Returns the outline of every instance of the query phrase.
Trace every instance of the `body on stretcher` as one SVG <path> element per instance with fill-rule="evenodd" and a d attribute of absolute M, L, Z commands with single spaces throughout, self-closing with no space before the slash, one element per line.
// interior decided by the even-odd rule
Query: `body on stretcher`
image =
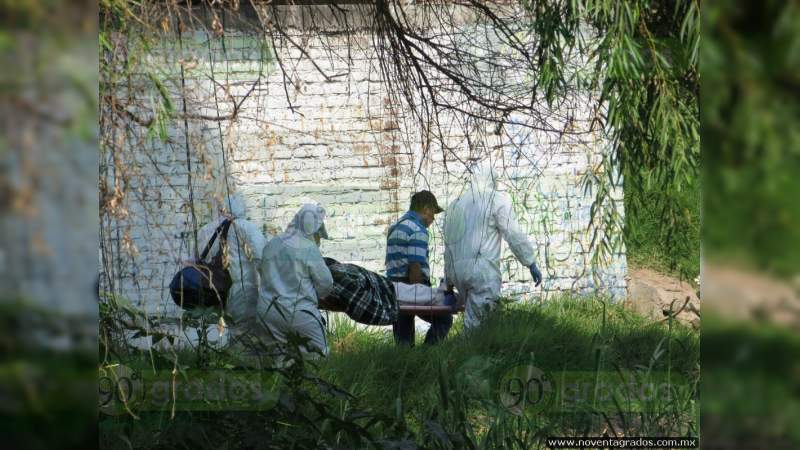
<path fill-rule="evenodd" d="M 440 316 L 463 312 L 464 308 L 463 305 L 454 311 L 450 306 L 444 304 L 444 283 L 441 283 L 439 288 L 434 288 L 419 284 L 410 284 L 399 282 L 393 282 L 398 302 L 398 310 L 400 314 L 415 315 Z"/>
<path fill-rule="evenodd" d="M 464 312 L 464 307 L 463 305 L 459 307 L 454 311 L 449 306 L 443 305 L 420 305 L 398 304 L 398 310 L 399 314 L 410 315 L 441 316 L 455 314 Z M 337 308 L 324 299 L 319 299 L 319 309 L 322 310 L 334 312 L 344 312 L 345 310 L 341 308 Z"/>
<path fill-rule="evenodd" d="M 464 306 L 460 305 L 457 309 L 453 310 L 450 306 L 444 304 L 444 290 L 430 287 L 418 284 L 408 284 L 400 282 L 393 282 L 397 299 L 398 309 L 399 314 L 410 315 L 441 316 L 464 312 Z M 343 308 L 337 308 L 335 304 L 325 299 L 319 299 L 319 308 L 323 310 L 339 312 L 344 312 Z"/>

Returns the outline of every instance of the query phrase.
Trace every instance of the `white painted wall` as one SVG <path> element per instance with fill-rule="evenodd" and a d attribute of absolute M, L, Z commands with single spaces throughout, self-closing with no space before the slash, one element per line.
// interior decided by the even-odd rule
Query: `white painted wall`
<path fill-rule="evenodd" d="M 314 197 L 326 207 L 331 241 L 323 241 L 322 254 L 382 272 L 387 227 L 406 210 L 411 193 L 422 188 L 433 191 L 443 206 L 455 199 L 464 185 L 464 167 L 449 157 L 446 170 L 440 145 L 424 150 L 416 123 L 404 117 L 405 112 L 389 96 L 378 69 L 377 55 L 369 35 L 309 37 L 303 48 L 326 72 L 342 75 L 327 82 L 298 50 L 278 49 L 289 78 L 288 99 L 284 91 L 284 78 L 274 61 L 260 61 L 259 37 L 227 36 L 224 56 L 218 39 L 213 42 L 211 54 L 204 34 L 183 35 L 189 113 L 224 116 L 232 110 L 230 97 L 239 100 L 249 92 L 261 73 L 261 82 L 242 105 L 236 121 L 220 121 L 229 186 L 245 196 L 250 219 L 271 235 L 285 228 L 301 197 Z M 584 194 L 580 181 L 582 174 L 600 162 L 607 145 L 596 133 L 577 137 L 544 132 L 533 133 L 521 126 L 507 126 L 499 135 L 487 134 L 481 124 L 471 136 L 497 158 L 505 158 L 504 187 L 515 200 L 515 210 L 534 243 L 546 282 L 534 290 L 527 269 L 518 265 L 510 252 L 504 251 L 505 292 L 530 297 L 569 291 L 587 292 L 599 288 L 619 298 L 624 297 L 626 266 L 624 251 L 615 255 L 605 268 L 591 268 L 589 210 L 595 194 Z M 114 290 L 153 314 L 173 314 L 175 310 L 166 287 L 185 256 L 192 226 L 188 206 L 187 170 L 182 121 L 175 121 L 167 131 L 172 142 L 164 143 L 156 137 L 137 142 L 136 131 L 128 136 L 128 153 L 117 175 L 127 177 L 130 189 L 123 202 L 129 214 L 107 223 L 106 247 L 114 251 L 107 265 L 113 270 Z M 194 202 L 200 227 L 210 218 L 211 192 L 225 192 L 218 122 L 193 120 L 189 121 L 193 171 Z M 177 40 L 164 40 L 149 62 L 162 72 L 177 108 L 181 107 L 176 47 Z M 445 117 L 453 122 L 445 141 L 464 158 L 470 154 L 458 116 Z M 432 276 L 443 275 L 441 222 L 432 226 Z M 213 84 L 209 80 L 212 53 L 219 108 L 215 107 Z M 588 129 L 588 117 L 573 116 L 575 129 Z M 617 188 L 615 205 L 622 214 L 622 191 Z M 530 118 L 515 117 L 522 124 Z"/>

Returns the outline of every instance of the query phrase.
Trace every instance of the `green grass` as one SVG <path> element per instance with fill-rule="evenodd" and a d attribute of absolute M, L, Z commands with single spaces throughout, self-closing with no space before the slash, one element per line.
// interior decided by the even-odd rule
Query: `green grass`
<path fill-rule="evenodd" d="M 704 400 L 702 410 L 702 427 L 709 442 L 729 442 L 734 439 L 742 448 L 798 448 L 800 444 L 800 432 L 796 425 L 800 420 L 800 339 L 795 332 L 782 327 L 768 324 L 725 320 L 715 315 L 706 315 L 703 319 L 703 336 L 702 347 L 705 371 L 702 386 Z"/>
<path fill-rule="evenodd" d="M 626 187 L 625 196 L 625 238 L 628 264 L 632 266 L 648 268 L 666 274 L 682 277 L 691 282 L 700 273 L 700 209 L 701 201 L 699 180 L 690 188 L 680 193 L 674 200 L 685 213 L 679 220 L 680 236 L 670 240 L 665 234 L 665 220 L 661 216 L 661 206 L 667 200 L 657 186 L 649 189 L 642 187 Z"/>
<path fill-rule="evenodd" d="M 45 343 L 70 337 L 69 332 L 75 328 L 86 325 L 86 318 L 63 314 L 26 299 L 0 297 L 0 395 L 3 399 L 0 409 L 0 428 L 6 448 L 45 449 L 60 447 L 83 448 L 96 443 L 96 405 L 94 401 L 86 401 L 96 394 L 96 354 L 93 348 L 77 344 L 68 351 L 50 348 Z"/>
<path fill-rule="evenodd" d="M 545 436 L 586 434 L 663 435 L 698 435 L 697 398 L 699 336 L 691 330 L 673 323 L 650 323 L 618 306 L 593 298 L 560 298 L 542 304 L 509 304 L 476 330 L 466 333 L 459 318 L 448 340 L 437 346 L 395 347 L 389 329 L 357 327 L 347 320 L 331 317 L 331 357 L 314 363 L 292 366 L 277 406 L 271 410 L 251 412 L 213 411 L 178 412 L 174 420 L 162 411 L 142 412 L 138 421 L 124 416 L 100 418 L 101 444 L 110 447 L 143 446 L 164 448 L 187 441 L 202 448 L 222 442 L 231 449 L 256 441 L 273 448 L 315 448 L 331 446 L 354 448 L 541 448 Z M 649 401 L 643 410 L 630 412 L 626 405 L 586 402 L 566 412 L 544 402 L 521 411 L 508 409 L 499 398 L 502 381 L 512 367 L 534 365 L 554 381 L 571 372 L 616 379 L 618 374 L 633 373 L 642 380 L 655 373 L 668 373 L 689 387 L 669 402 Z M 121 352 L 126 365 L 149 370 L 171 370 L 175 355 Z M 208 367 L 236 369 L 227 353 L 214 353 L 203 363 Z M 192 368 L 199 364 L 194 351 L 178 352 L 180 368 Z"/>
<path fill-rule="evenodd" d="M 390 332 L 361 331 L 346 325 L 331 338 L 332 356 L 321 364 L 320 374 L 357 396 L 363 406 L 389 414 L 393 413 L 399 400 L 407 410 L 423 410 L 439 397 L 439 372 L 443 369 L 450 382 L 457 386 L 462 382 L 495 385 L 507 369 L 521 363 L 531 363 L 554 377 L 563 372 L 615 372 L 618 368 L 635 370 L 672 371 L 684 375 L 687 380 L 694 380 L 699 362 L 698 336 L 684 327 L 675 325 L 671 330 L 666 324 L 653 324 L 615 305 L 606 305 L 596 299 L 584 298 L 563 298 L 538 306 L 529 304 L 509 305 L 472 333 L 464 333 L 460 319 L 456 322 L 450 338 L 438 346 L 417 345 L 413 348 L 399 348 L 393 345 Z"/>

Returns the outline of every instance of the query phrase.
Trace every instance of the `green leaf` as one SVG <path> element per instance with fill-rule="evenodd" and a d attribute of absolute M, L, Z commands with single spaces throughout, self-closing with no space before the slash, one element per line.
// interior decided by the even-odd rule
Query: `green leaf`
<path fill-rule="evenodd" d="M 160 95 L 163 102 L 164 110 L 170 114 L 174 112 L 174 108 L 168 92 L 166 88 L 162 82 L 152 73 L 148 72 L 148 77 L 151 81 L 156 87 Z"/>

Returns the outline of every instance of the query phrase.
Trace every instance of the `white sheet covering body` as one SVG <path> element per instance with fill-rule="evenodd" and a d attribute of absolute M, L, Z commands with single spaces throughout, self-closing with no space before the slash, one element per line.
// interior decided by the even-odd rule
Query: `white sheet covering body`
<path fill-rule="evenodd" d="M 398 303 L 402 305 L 411 305 L 424 306 L 443 305 L 444 301 L 444 283 L 440 284 L 439 288 L 434 288 L 420 284 L 410 284 L 399 282 L 393 282 Z"/>

